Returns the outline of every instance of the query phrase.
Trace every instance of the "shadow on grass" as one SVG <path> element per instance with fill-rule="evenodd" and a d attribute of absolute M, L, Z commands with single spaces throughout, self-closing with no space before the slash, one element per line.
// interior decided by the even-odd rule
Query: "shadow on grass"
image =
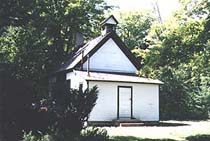
<path fill-rule="evenodd" d="M 165 127 L 170 127 L 183 126 L 189 126 L 189 124 L 181 123 L 167 122 L 162 121 L 158 122 L 146 122 L 145 121 L 144 126 L 152 126 Z"/>
<path fill-rule="evenodd" d="M 116 136 L 112 137 L 109 141 L 177 141 L 179 140 L 167 139 L 147 139 L 146 137 L 146 139 L 134 137 L 132 136 Z M 204 135 L 198 135 L 186 137 L 186 141 L 210 141 L 210 135 L 202 134 Z"/>
<path fill-rule="evenodd" d="M 114 136 L 116 137 L 112 137 L 112 139 L 109 140 L 111 141 L 175 141 L 177 140 L 169 139 L 144 139 L 131 136 Z"/>
<path fill-rule="evenodd" d="M 140 123 L 139 125 L 134 125 L 134 126 L 131 124 L 124 127 L 143 127 L 147 126 L 152 127 L 154 126 L 159 127 L 170 127 L 185 126 L 189 126 L 189 124 L 176 122 L 167 122 L 163 121 L 155 122 L 147 122 L 149 121 L 145 122 L 139 121 L 136 122 L 137 124 Z M 118 125 L 116 125 L 113 123 L 103 123 L 99 124 L 99 123 L 95 125 L 93 123 L 93 126 L 100 127 L 114 127 L 112 126 L 118 127 Z"/>
<path fill-rule="evenodd" d="M 210 141 L 210 135 L 204 134 L 200 135 L 190 136 L 185 139 L 188 141 Z"/>

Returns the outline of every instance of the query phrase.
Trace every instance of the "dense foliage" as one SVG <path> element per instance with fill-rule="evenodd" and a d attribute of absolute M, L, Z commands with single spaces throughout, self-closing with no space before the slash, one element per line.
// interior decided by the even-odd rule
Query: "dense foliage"
<path fill-rule="evenodd" d="M 150 11 L 144 11 L 140 12 L 136 12 L 126 13 L 127 12 L 121 13 L 122 15 L 119 22 L 120 22 L 119 27 L 119 34 L 120 34 L 122 39 L 130 49 L 140 48 L 141 49 L 146 49 L 147 47 L 148 42 L 146 38 L 150 30 L 150 28 L 154 19 Z"/>
<path fill-rule="evenodd" d="M 121 17 L 120 16 L 119 27 L 119 32 L 120 36 L 127 46 L 138 59 L 142 64 L 146 54 L 145 55 L 146 50 L 149 46 L 151 41 L 148 39 L 147 38 L 150 31 L 152 25 L 155 19 L 151 11 L 143 11 L 139 12 L 124 12 L 120 13 Z"/>
<path fill-rule="evenodd" d="M 84 38 L 85 40 L 99 34 L 100 29 L 98 25 L 103 18 L 104 9 L 105 10 L 109 8 L 103 0 L 61 0 L 57 1 L 53 0 L 31 0 L 30 2 L 26 0 L 2 0 L 0 6 L 0 77 L 1 85 L 0 90 L 1 98 L 0 100 L 6 102 L 6 107 L 0 108 L 0 116 L 5 109 L 9 115 L 4 114 L 4 118 L 12 126 L 4 126 L 0 125 L 0 128 L 4 128 L 3 130 L 11 131 L 10 137 L 15 137 L 11 140 L 16 140 L 17 135 L 12 133 L 13 129 L 19 133 L 19 138 L 22 134 L 22 130 L 32 130 L 24 127 L 27 125 L 26 124 L 35 130 L 46 130 L 46 127 L 54 121 L 49 121 L 46 112 L 40 111 L 37 103 L 42 104 L 43 100 L 49 99 L 48 92 L 48 76 L 55 71 L 60 64 L 64 62 L 67 57 L 75 47 L 75 39 L 76 33 L 84 33 Z M 33 115 L 25 113 L 24 109 L 30 110 L 34 110 L 41 114 L 41 117 L 34 116 L 29 118 L 29 117 L 25 115 Z M 16 88 L 15 85 L 9 85 L 9 80 L 14 80 L 20 88 Z M 27 82 L 30 86 L 30 92 L 25 85 L 23 82 Z M 80 118 L 81 121 L 90 110 L 89 110 Z M 23 121 L 30 121 L 25 123 L 25 125 L 18 124 Z M 75 100 L 74 102 L 78 102 L 77 99 L 73 98 L 69 100 Z M 31 126 L 28 123 L 33 123 L 36 127 Z M 10 87 L 10 90 L 6 91 L 4 90 Z M 2 97 L 3 93 L 6 97 Z M 12 101 L 8 101 L 11 97 Z"/>
<path fill-rule="evenodd" d="M 74 140 L 79 141 L 112 141 L 109 138 L 108 134 L 107 133 L 106 129 L 101 128 L 97 127 L 88 127 L 84 129 L 83 129 L 80 134 L 81 135 Z M 23 141 L 59 141 L 61 140 L 56 140 L 54 136 L 55 135 L 50 134 L 46 134 L 41 136 L 42 137 L 38 137 L 32 134 L 32 132 L 28 132 L 30 133 L 26 133 L 25 132 Z M 66 137 L 66 140 L 71 141 L 69 140 L 73 141 L 73 139 L 71 138 Z"/>
<path fill-rule="evenodd" d="M 183 6 L 181 10 L 176 12 L 173 18 L 164 24 L 162 25 L 155 25 L 150 35 L 153 42 L 149 52 L 146 56 L 144 67 L 141 71 L 141 74 L 154 78 L 158 78 L 165 83 L 161 86 L 160 101 L 161 118 L 166 119 L 194 119 L 207 118 L 209 110 L 210 90 L 209 86 L 210 78 L 210 61 L 210 49 L 209 18 L 210 6 L 209 1 L 204 0 L 202 1 L 183 1 Z"/>
<path fill-rule="evenodd" d="M 59 83 L 61 84 L 56 83 L 50 97 L 43 106 L 48 105 L 49 115 L 49 120 L 50 118 L 52 123 L 50 127 L 51 130 L 49 134 L 51 134 L 56 141 L 61 141 L 59 140 L 65 141 L 74 140 L 74 138 L 79 136 L 80 135 L 80 131 L 82 130 L 84 126 L 84 122 L 87 122 L 90 113 L 92 109 L 96 103 L 98 91 L 96 86 L 91 89 L 87 89 L 83 91 L 82 89 L 77 90 L 75 89 L 70 89 L 68 84 Z"/>
<path fill-rule="evenodd" d="M 98 24 L 102 19 L 104 10 L 109 8 L 103 0 L 63 0 L 57 1 L 51 0 L 47 1 L 37 0 L 33 0 L 30 2 L 22 0 L 4 0 L 0 6 L 0 19 L 1 23 L 0 28 L 0 63 L 12 64 L 12 76 L 18 79 L 28 79 L 34 81 L 34 86 L 41 91 L 37 93 L 40 95 L 45 95 L 49 74 L 56 70 L 59 65 L 64 61 L 75 46 L 75 39 L 76 33 L 80 32 L 84 33 L 84 38 L 87 39 L 99 33 L 100 27 L 99 29 Z"/>
<path fill-rule="evenodd" d="M 208 0 L 180 0 L 180 9 L 176 11 L 172 17 L 163 23 L 159 23 L 152 13 L 148 12 L 127 13 L 123 13 L 121 18 L 119 31 L 122 38 L 127 45 L 141 62 L 142 67 L 138 73 L 142 76 L 160 79 L 165 83 L 160 88 L 160 113 L 162 119 L 199 119 L 208 118 L 210 107 L 210 83 L 209 63 L 210 57 L 210 21 L 209 17 L 210 9 L 210 4 Z"/>
<path fill-rule="evenodd" d="M 79 140 L 84 141 L 107 141 L 109 140 L 109 136 L 108 135 L 107 130 L 99 127 L 89 127 L 81 131 L 81 139 Z"/>

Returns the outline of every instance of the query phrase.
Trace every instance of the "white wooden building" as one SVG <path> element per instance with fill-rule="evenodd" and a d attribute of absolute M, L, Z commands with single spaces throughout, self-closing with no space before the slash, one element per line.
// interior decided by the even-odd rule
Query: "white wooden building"
<path fill-rule="evenodd" d="M 79 47 L 73 52 L 71 57 L 67 63 L 58 71 L 61 72 L 65 72 L 66 77 L 65 79 L 70 81 L 70 87 L 78 89 L 79 87 L 83 87 L 83 89 L 90 88 L 97 85 L 99 92 L 97 101 L 95 106 L 90 114 L 89 121 L 97 122 L 102 121 L 112 121 L 118 119 L 125 119 L 123 120 L 135 119 L 143 121 L 159 121 L 159 85 L 163 83 L 158 80 L 154 80 L 137 76 L 136 73 L 140 68 L 139 62 L 122 41 L 116 33 L 115 30 L 118 23 L 114 16 L 111 16 L 102 22 L 102 35 L 94 39 Z"/>

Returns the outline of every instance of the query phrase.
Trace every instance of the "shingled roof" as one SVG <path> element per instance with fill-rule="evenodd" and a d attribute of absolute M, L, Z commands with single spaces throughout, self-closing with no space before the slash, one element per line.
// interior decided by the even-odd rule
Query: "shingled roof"
<path fill-rule="evenodd" d="M 127 46 L 126 46 L 115 32 L 110 32 L 104 35 L 99 36 L 92 40 L 88 42 L 83 46 L 82 46 L 74 51 L 72 53 L 69 58 L 70 58 L 57 72 L 65 71 L 75 69 L 77 69 L 81 67 L 82 63 L 85 63 L 86 59 L 87 61 L 87 56 L 88 54 L 90 58 L 108 39 L 112 38 L 119 47 L 121 50 L 128 58 L 134 66 L 138 69 L 140 69 L 140 64 L 133 54 L 131 52 Z"/>
<path fill-rule="evenodd" d="M 92 81 L 114 82 L 122 82 L 137 83 L 154 84 L 163 84 L 163 82 L 156 79 L 154 79 L 156 80 L 147 78 L 131 75 L 114 74 L 107 73 L 103 72 L 105 73 L 99 72 L 89 72 L 89 76 L 87 71 L 73 71 L 73 73 L 74 73 L 85 79 L 85 80 Z"/>

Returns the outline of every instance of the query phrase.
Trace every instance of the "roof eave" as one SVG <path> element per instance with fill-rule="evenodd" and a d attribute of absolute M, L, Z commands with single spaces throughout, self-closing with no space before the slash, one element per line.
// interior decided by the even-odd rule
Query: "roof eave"
<path fill-rule="evenodd" d="M 150 84 L 159 85 L 163 85 L 164 83 L 160 81 L 161 82 L 146 82 L 132 81 L 128 81 L 114 80 L 106 80 L 102 79 L 104 80 L 100 79 L 91 79 L 93 78 L 89 79 L 91 78 L 85 78 L 85 80 L 90 81 L 94 81 L 107 82 L 115 82 L 128 83 L 132 83 L 145 84 Z"/>

